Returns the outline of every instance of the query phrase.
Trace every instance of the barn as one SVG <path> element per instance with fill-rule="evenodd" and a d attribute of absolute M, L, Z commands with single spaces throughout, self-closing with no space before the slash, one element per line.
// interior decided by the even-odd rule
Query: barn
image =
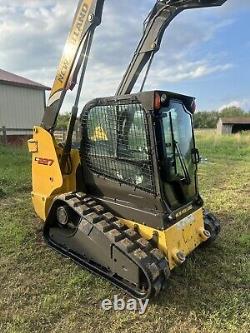
<path fill-rule="evenodd" d="M 234 134 L 238 132 L 250 130 L 250 117 L 237 117 L 235 118 L 220 118 L 217 124 L 217 133 L 220 134 Z"/>
<path fill-rule="evenodd" d="M 28 79 L 0 69 L 0 133 L 1 141 L 5 143 L 18 143 L 24 141 L 31 135 L 33 126 L 36 124 L 40 124 L 44 110 L 45 104 L 45 92 L 50 89 L 50 88 Z"/>

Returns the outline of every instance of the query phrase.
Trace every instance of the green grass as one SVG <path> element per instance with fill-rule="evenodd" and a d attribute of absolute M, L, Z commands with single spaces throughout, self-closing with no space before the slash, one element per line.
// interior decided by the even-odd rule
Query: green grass
<path fill-rule="evenodd" d="M 209 158 L 213 159 L 213 158 L 231 161 L 250 161 L 250 137 L 249 133 L 245 133 L 232 135 L 227 135 L 223 136 L 217 135 L 215 130 L 197 130 L 196 134 L 196 138 L 197 144 L 203 155 Z"/>
<path fill-rule="evenodd" d="M 30 189 L 30 157 L 25 149 L 6 148 L 0 147 L 0 282 L 0 332 L 8 333 L 51 332 L 159 332 L 182 333 L 249 332 L 250 323 L 249 310 L 249 293 L 250 281 L 249 252 L 250 246 L 249 229 L 250 207 L 249 197 L 250 191 L 250 135 L 238 135 L 230 137 L 220 137 L 213 134 L 199 131 L 197 135 L 197 144 L 203 157 L 208 160 L 199 167 L 200 190 L 208 208 L 218 215 L 222 222 L 222 233 L 212 247 L 195 251 L 184 264 L 172 273 L 168 288 L 156 299 L 151 302 L 144 316 L 129 312 L 105 312 L 99 307 L 103 298 L 112 298 L 116 294 L 126 298 L 120 291 L 105 281 L 81 269 L 69 260 L 62 257 L 45 246 L 42 237 L 42 225 L 33 212 L 29 193 Z"/>
<path fill-rule="evenodd" d="M 27 153 L 26 147 L 19 148 L 11 147 L 13 148 L 0 146 L 0 199 L 12 195 L 19 193 L 24 193 L 31 189 L 30 177 L 31 167 L 30 161 L 30 157 Z"/>

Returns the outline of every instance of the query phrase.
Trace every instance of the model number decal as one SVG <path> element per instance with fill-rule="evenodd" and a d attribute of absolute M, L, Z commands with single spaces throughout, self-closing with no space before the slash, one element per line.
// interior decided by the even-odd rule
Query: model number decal
<path fill-rule="evenodd" d="M 54 162 L 54 160 L 45 158 L 41 158 L 37 157 L 36 156 L 35 161 L 39 163 L 37 164 L 48 166 L 52 166 Z"/>
<path fill-rule="evenodd" d="M 183 219 L 176 224 L 176 227 L 179 229 L 184 229 L 187 225 L 192 224 L 195 220 L 195 218 L 193 214 L 192 214 L 188 216 Z"/>
<path fill-rule="evenodd" d="M 176 214 L 177 219 L 178 218 L 183 215 L 187 213 L 189 211 L 193 209 L 192 205 L 189 206 L 183 209 L 177 213 Z"/>

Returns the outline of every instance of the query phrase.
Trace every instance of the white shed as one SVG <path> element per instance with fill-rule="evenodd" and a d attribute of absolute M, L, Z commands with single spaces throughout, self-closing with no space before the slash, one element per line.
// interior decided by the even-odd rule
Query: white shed
<path fill-rule="evenodd" d="M 8 138 L 12 141 L 11 138 L 29 135 L 34 125 L 40 124 L 41 122 L 45 106 L 45 91 L 50 89 L 50 88 L 25 78 L 0 69 L 0 135 L 3 135 L 3 128 L 6 128 Z"/>

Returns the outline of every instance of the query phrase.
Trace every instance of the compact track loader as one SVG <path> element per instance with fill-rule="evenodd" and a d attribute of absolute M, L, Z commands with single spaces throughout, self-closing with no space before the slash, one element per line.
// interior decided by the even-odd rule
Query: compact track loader
<path fill-rule="evenodd" d="M 134 297 L 144 299 L 158 294 L 165 286 L 171 270 L 176 266 L 182 264 L 190 253 L 202 243 L 207 244 L 215 240 L 220 230 L 220 224 L 214 216 L 203 209 L 203 201 L 199 194 L 197 176 L 197 165 L 200 159 L 195 143 L 192 116 L 195 110 L 195 98 L 167 91 L 142 91 L 154 56 L 160 47 L 164 31 L 176 15 L 186 9 L 221 6 L 227 0 L 165 0 L 157 1 L 144 23 L 143 35 L 115 96 L 106 98 L 97 98 L 88 103 L 81 112 L 82 138 L 79 148 L 72 149 L 72 136 L 78 112 L 78 105 L 90 50 L 95 29 L 101 22 L 104 0 L 81 0 L 79 4 L 50 95 L 41 126 L 34 128 L 33 138 L 28 142 L 29 150 L 32 154 L 33 205 L 38 216 L 44 221 L 44 237 L 49 246 L 91 271 L 104 277 Z M 53 135 L 58 115 L 67 91 L 75 86 L 80 72 L 79 84 L 68 128 L 66 141 L 62 144 L 57 144 Z M 148 63 L 141 91 L 137 93 L 131 93 L 140 73 Z"/>

